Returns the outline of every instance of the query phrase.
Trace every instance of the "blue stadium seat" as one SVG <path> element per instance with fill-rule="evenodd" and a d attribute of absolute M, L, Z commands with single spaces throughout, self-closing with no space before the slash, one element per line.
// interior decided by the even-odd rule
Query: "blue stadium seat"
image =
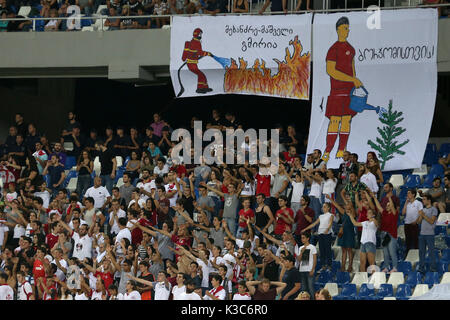
<path fill-rule="evenodd" d="M 424 284 L 428 284 L 429 287 L 431 287 L 435 284 L 438 284 L 440 281 L 440 277 L 438 272 L 427 272 L 425 275 L 423 282 Z"/>
<path fill-rule="evenodd" d="M 48 189 L 50 186 L 50 175 L 48 174 L 43 176 L 44 180 L 46 182 Z"/>
<path fill-rule="evenodd" d="M 69 171 L 69 172 L 64 180 L 63 185 L 65 189 L 69 183 L 70 179 L 73 178 L 77 177 L 78 176 L 78 172 L 74 170 L 73 171 Z"/>
<path fill-rule="evenodd" d="M 408 189 L 406 188 L 401 188 L 400 195 L 399 193 L 399 198 L 402 203 L 406 200 L 407 194 Z"/>
<path fill-rule="evenodd" d="M 407 176 L 404 186 L 404 188 L 416 188 L 421 185 L 421 181 L 420 176 L 415 174 L 412 174 Z"/>
<path fill-rule="evenodd" d="M 446 249 L 442 250 L 442 256 L 440 260 L 442 262 L 446 263 L 450 263 L 450 249 Z M 449 237 L 446 237 L 446 241 L 447 239 Z"/>
<path fill-rule="evenodd" d="M 337 275 L 335 274 L 340 270 L 341 266 L 341 262 L 339 261 L 334 261 L 333 259 L 332 264 L 332 270 L 331 270 L 333 275 Z"/>
<path fill-rule="evenodd" d="M 394 296 L 393 292 L 393 288 L 392 284 L 389 284 L 385 283 L 380 285 L 380 288 L 377 293 L 377 297 L 378 299 L 382 299 L 385 297 L 390 297 Z"/>
<path fill-rule="evenodd" d="M 402 262 L 398 262 L 398 268 L 397 268 L 399 272 L 403 272 L 405 275 L 409 274 L 412 270 L 412 266 L 411 262 L 407 261 L 400 261 Z"/>
<path fill-rule="evenodd" d="M 443 177 L 444 175 L 444 167 L 440 164 L 433 164 L 430 169 L 429 174 L 436 174 L 438 176 Z"/>
<path fill-rule="evenodd" d="M 375 290 L 373 286 L 374 285 L 369 285 L 365 283 L 363 283 L 360 288 L 358 296 L 359 301 L 360 300 L 373 300 L 375 297 Z"/>
<path fill-rule="evenodd" d="M 126 168 L 126 166 L 130 160 L 131 159 L 130 156 L 127 156 L 125 159 L 125 160 L 122 166 L 124 168 Z"/>
<path fill-rule="evenodd" d="M 336 274 L 336 283 L 338 283 L 338 286 L 341 287 L 346 284 L 350 283 L 351 280 L 349 272 L 344 272 L 338 271 Z"/>
<path fill-rule="evenodd" d="M 420 273 L 416 271 L 411 271 L 410 273 L 409 271 L 407 278 L 405 282 L 405 284 L 409 284 L 413 289 L 417 284 L 420 284 L 422 280 L 422 277 Z"/>
<path fill-rule="evenodd" d="M 441 261 L 437 264 L 438 268 L 438 273 L 441 275 L 445 273 L 445 272 L 449 272 L 449 263 L 447 262 Z"/>
<path fill-rule="evenodd" d="M 426 147 L 426 151 L 437 152 L 437 145 L 434 143 L 427 143 Z"/>
<path fill-rule="evenodd" d="M 450 153 L 450 143 L 445 143 L 441 144 L 439 151 L 439 154 L 441 157 L 449 153 Z"/>
<path fill-rule="evenodd" d="M 66 158 L 65 169 L 68 170 L 72 169 L 72 167 L 76 166 L 76 157 L 72 156 L 67 156 Z"/>
<path fill-rule="evenodd" d="M 432 188 L 433 186 L 433 181 L 438 175 L 431 173 L 428 174 L 424 176 L 424 181 L 421 186 L 423 188 Z"/>
<path fill-rule="evenodd" d="M 331 282 L 332 282 L 333 276 L 332 272 L 328 270 L 323 270 L 319 275 L 316 281 L 316 283 L 317 283 L 323 287 L 324 287 L 326 283 Z"/>
<path fill-rule="evenodd" d="M 437 262 L 440 260 L 439 254 L 439 250 L 438 249 L 434 249 L 433 253 L 434 257 L 434 261 Z M 429 255 L 427 254 L 425 258 L 425 262 L 431 262 Z"/>
<path fill-rule="evenodd" d="M 396 295 L 397 300 L 407 300 L 412 294 L 412 290 L 410 285 L 406 284 L 400 284 L 399 286 L 398 284 Z"/>
<path fill-rule="evenodd" d="M 446 234 L 447 236 L 447 226 L 435 226 L 435 235 L 437 235 L 441 234 L 445 236 Z"/>
<path fill-rule="evenodd" d="M 446 243 L 449 248 L 450 246 L 450 236 L 447 235 L 445 238 Z"/>
<path fill-rule="evenodd" d="M 356 284 L 344 284 L 340 295 L 338 296 L 348 299 L 356 299 L 357 293 L 357 289 Z"/>
<path fill-rule="evenodd" d="M 423 163 L 429 165 L 427 166 L 432 166 L 432 165 L 437 163 L 438 161 L 439 155 L 437 151 L 435 143 L 434 146 L 428 147 L 428 145 L 424 155 Z"/>

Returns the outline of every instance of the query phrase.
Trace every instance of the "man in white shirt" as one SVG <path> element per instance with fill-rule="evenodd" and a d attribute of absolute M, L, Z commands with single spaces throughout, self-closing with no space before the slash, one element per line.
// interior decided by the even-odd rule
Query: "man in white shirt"
<path fill-rule="evenodd" d="M 169 199 L 171 208 L 175 206 L 176 205 L 176 201 L 178 197 L 177 180 L 176 182 L 177 177 L 176 173 L 172 171 L 168 173 L 168 177 L 169 183 L 165 185 L 166 197 L 167 198 Z"/>
<path fill-rule="evenodd" d="M 177 300 L 202 300 L 200 296 L 195 292 L 196 286 L 195 288 L 195 284 L 193 280 L 188 280 L 186 283 L 186 287 L 185 292 L 180 293 Z"/>
<path fill-rule="evenodd" d="M 360 182 L 364 183 L 374 194 L 377 194 L 379 187 L 377 183 L 375 175 L 371 173 L 368 167 L 364 165 L 361 165 L 360 168 L 361 173 L 363 170 L 364 174 L 362 174 L 360 178 Z"/>
<path fill-rule="evenodd" d="M 171 284 L 170 283 L 167 279 L 167 275 L 164 271 L 160 271 L 162 272 L 159 272 L 157 278 L 157 282 L 152 282 L 155 293 L 155 297 L 154 300 L 168 300 L 169 298 L 171 288 Z"/>
<path fill-rule="evenodd" d="M 184 273 L 179 272 L 176 277 L 177 285 L 176 285 L 172 288 L 173 300 L 181 300 L 180 297 L 180 296 L 186 292 L 186 288 L 185 284 L 186 278 Z"/>
<path fill-rule="evenodd" d="M 157 165 L 154 169 L 154 174 L 159 176 L 162 177 L 163 177 L 164 174 L 169 172 L 169 168 L 166 162 L 165 158 L 161 158 L 157 160 Z"/>
<path fill-rule="evenodd" d="M 423 205 L 421 201 L 416 200 L 417 191 L 414 189 L 409 189 L 407 193 L 407 198 L 404 206 L 402 211 L 402 215 L 405 215 L 404 225 L 405 237 L 405 241 L 407 253 L 411 249 L 418 249 L 419 229 L 418 223 L 420 216 L 419 211 L 423 209 Z"/>
<path fill-rule="evenodd" d="M 142 172 L 142 181 L 137 184 L 136 186 L 139 190 L 141 199 L 145 202 L 151 195 L 152 189 L 156 190 L 156 186 L 155 181 L 151 179 L 150 172 L 149 170 L 145 169 Z"/>
<path fill-rule="evenodd" d="M 203 300 L 225 300 L 226 296 L 226 292 L 225 289 L 219 284 L 222 282 L 222 278 L 219 274 L 214 274 L 211 279 L 211 283 L 213 287 L 210 291 L 206 291 L 205 297 L 204 295 Z"/>
<path fill-rule="evenodd" d="M 125 251 L 124 253 L 120 244 L 121 240 L 125 238 L 129 240 L 131 244 L 132 239 L 131 232 L 126 226 L 127 222 L 127 219 L 122 217 L 118 219 L 118 223 L 120 231 L 118 233 L 115 240 L 115 244 L 119 244 L 117 247 L 117 252 L 116 250 L 117 255 L 125 255 Z"/>
<path fill-rule="evenodd" d="M 113 236 L 118 234 L 120 230 L 118 222 L 119 217 L 120 218 L 126 218 L 126 212 L 120 208 L 120 205 L 119 200 L 113 198 L 111 208 L 112 210 L 109 215 L 109 219 L 110 231 Z"/>
<path fill-rule="evenodd" d="M 93 240 L 90 233 L 92 229 L 89 229 L 88 224 L 82 224 L 80 227 L 78 232 L 72 229 L 65 223 L 59 218 L 59 221 L 64 228 L 71 234 L 74 241 L 74 245 L 73 252 L 72 256 L 78 258 L 79 260 L 83 260 L 86 258 L 92 258 L 92 244 Z"/>
<path fill-rule="evenodd" d="M 67 270 L 68 266 L 68 265 L 67 261 L 63 258 L 63 252 L 61 248 L 54 248 L 52 251 L 52 255 L 53 259 L 51 263 L 56 265 L 58 268 L 55 274 L 58 278 L 61 281 L 65 281 L 66 277 L 64 272 L 58 267 L 58 265 Z M 55 262 L 58 261 L 58 263 Z"/>
<path fill-rule="evenodd" d="M 25 273 L 21 271 L 20 270 L 17 274 L 17 281 L 18 285 L 17 294 L 17 300 L 35 300 L 33 293 L 33 290 L 31 284 L 27 281 L 26 280 Z"/>
<path fill-rule="evenodd" d="M 7 284 L 8 277 L 6 273 L 0 273 L 0 300 L 14 300 L 14 292 L 12 288 Z"/>
<path fill-rule="evenodd" d="M 91 196 L 94 200 L 94 207 L 98 209 L 103 210 L 110 201 L 111 200 L 111 196 L 107 189 L 103 186 L 101 184 L 101 178 L 99 177 L 95 177 L 94 180 L 94 186 L 89 188 L 86 192 L 84 196 L 86 198 Z"/>

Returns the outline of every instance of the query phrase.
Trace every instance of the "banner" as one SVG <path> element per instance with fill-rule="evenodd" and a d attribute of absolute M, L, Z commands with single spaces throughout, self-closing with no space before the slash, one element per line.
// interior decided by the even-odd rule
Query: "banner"
<path fill-rule="evenodd" d="M 437 13 L 435 9 L 407 9 L 405 10 L 386 10 L 370 12 L 354 12 L 330 14 L 318 14 L 314 15 L 313 36 L 313 94 L 310 127 L 307 152 L 312 153 L 314 149 L 320 149 L 329 168 L 337 168 L 342 161 L 343 152 L 346 150 L 359 155 L 359 162 L 365 162 L 368 151 L 375 151 L 383 171 L 416 168 L 421 166 L 433 118 L 437 85 Z"/>
<path fill-rule="evenodd" d="M 311 42 L 311 13 L 302 15 L 274 16 L 215 16 L 173 17 L 171 32 L 171 48 L 170 67 L 172 83 L 177 97 L 188 97 L 226 93 L 259 95 L 298 99 L 309 99 L 309 89 Z"/>

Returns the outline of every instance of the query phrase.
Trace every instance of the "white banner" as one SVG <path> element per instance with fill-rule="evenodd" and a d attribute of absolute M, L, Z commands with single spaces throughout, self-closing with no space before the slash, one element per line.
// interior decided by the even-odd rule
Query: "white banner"
<path fill-rule="evenodd" d="M 367 151 L 375 151 L 384 171 L 415 168 L 421 166 L 433 118 L 437 85 L 437 13 L 435 9 L 407 9 L 405 10 L 386 10 L 371 12 L 354 12 L 330 14 L 318 14 L 314 16 L 313 37 L 313 93 L 310 128 L 307 152 L 311 153 L 315 149 L 320 149 L 330 168 L 337 168 L 342 161 L 342 155 L 344 150 L 359 154 L 359 162 L 366 162 Z"/>
<path fill-rule="evenodd" d="M 204 95 L 231 93 L 236 94 L 248 94 L 299 99 L 309 99 L 309 89 L 311 41 L 311 13 L 302 15 L 274 16 L 213 16 L 173 17 L 171 32 L 171 48 L 170 67 L 172 82 L 177 97 L 188 97 Z"/>

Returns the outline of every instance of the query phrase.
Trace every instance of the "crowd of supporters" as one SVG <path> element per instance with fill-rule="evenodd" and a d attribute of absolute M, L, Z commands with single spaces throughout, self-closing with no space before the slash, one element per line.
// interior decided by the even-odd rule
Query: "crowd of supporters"
<path fill-rule="evenodd" d="M 445 171 L 444 186 L 437 178 L 433 187 L 419 198 L 415 189 L 409 189 L 405 203 L 401 203 L 391 184 L 384 180 L 376 154 L 369 152 L 365 163 L 359 162 L 357 154 L 346 151 L 339 169 L 328 168 L 319 149 L 308 155 L 299 154 L 297 150 L 305 150 L 305 140 L 291 124 L 280 135 L 280 159 L 277 173 L 263 170 L 266 163 L 249 164 L 250 141 L 241 144 L 247 159 L 243 165 L 225 164 L 185 164 L 170 157 L 174 143 L 169 136 L 173 128 L 157 114 L 143 133 L 138 128 L 108 127 L 103 135 L 94 129 L 83 133 L 75 114 L 70 112 L 60 140 L 52 143 L 20 114 L 16 114 L 15 121 L 1 147 L 0 177 L 3 183 L 0 207 L 0 299 L 16 300 L 169 300 L 275 300 L 331 299 L 330 292 L 316 285 L 317 276 L 328 271 L 365 271 L 376 264 L 375 255 L 377 248 L 383 248 L 384 262 L 380 269 L 387 273 L 397 271 L 398 255 L 398 222 L 405 220 L 406 251 L 419 248 L 421 255 L 418 270 L 424 272 L 425 252 L 434 250 L 434 230 L 439 212 L 450 212 L 449 156 L 439 160 Z M 243 128 L 235 115 L 228 113 L 224 117 L 214 109 L 205 127 L 222 130 Z M 336 242 L 343 252 L 339 270 L 334 270 L 332 246 Z M 360 249 L 359 270 L 354 270 L 353 254 L 356 248 Z M 67 182 L 76 177 L 76 187 L 68 189 Z M 194 117 L 187 127 L 192 130 Z M 67 164 L 75 158 L 74 166 Z M 431 269 L 436 268 L 431 258 Z"/>
<path fill-rule="evenodd" d="M 230 1 L 226 0 L 0 0 L 0 27 L 0 31 L 27 31 L 31 30 L 44 31 L 74 31 L 81 30 L 83 26 L 93 25 L 99 16 L 109 16 L 101 25 L 108 30 L 160 28 L 170 22 L 167 15 L 186 14 L 204 14 L 243 13 L 253 12 L 261 14 L 270 7 L 271 12 L 289 12 L 292 7 L 295 11 L 315 9 L 311 0 L 299 0 L 294 2 L 293 6 L 288 5 L 288 1 L 276 0 L 259 1 L 237 0 Z M 330 9 L 345 8 L 360 8 L 363 4 L 366 8 L 371 5 L 383 5 L 384 1 L 369 0 L 362 2 L 357 0 L 347 1 L 336 0 L 330 2 Z M 54 19 L 38 20 L 33 24 L 32 20 L 10 21 L 1 19 L 19 18 L 23 19 L 28 18 L 56 18 Z M 449 3 L 445 0 L 424 0 L 421 4 L 427 5 L 432 4 L 442 4 Z M 450 13 L 447 7 L 438 8 L 440 17 L 448 17 Z M 20 14 L 20 7 L 27 7 L 26 14 Z M 81 16 L 86 17 L 92 17 L 92 19 L 77 19 Z M 162 16 L 152 18 L 144 17 L 149 15 Z M 117 16 L 129 16 L 129 18 L 113 18 Z M 71 17 L 74 19 L 56 19 L 60 17 L 67 18 Z"/>

